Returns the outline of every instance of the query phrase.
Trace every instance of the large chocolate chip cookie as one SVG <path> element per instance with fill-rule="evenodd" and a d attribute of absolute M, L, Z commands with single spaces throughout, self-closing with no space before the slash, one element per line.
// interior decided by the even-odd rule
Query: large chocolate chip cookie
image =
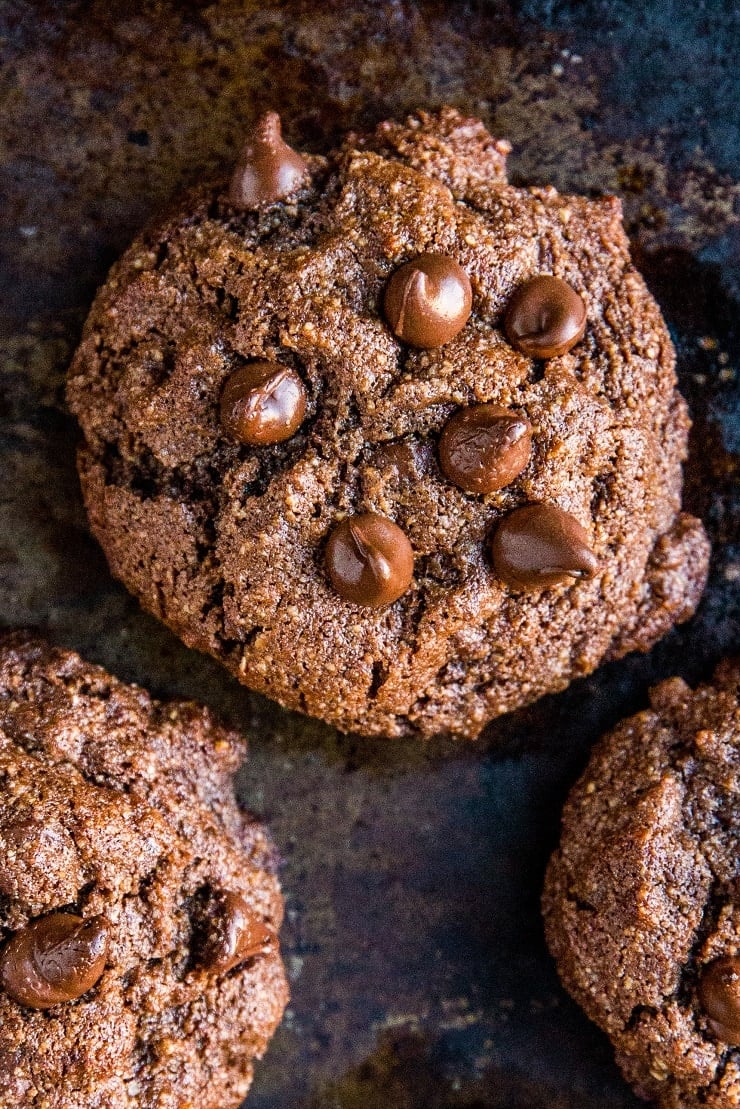
<path fill-rule="evenodd" d="M 473 737 L 493 717 L 566 685 L 604 660 L 647 647 L 694 610 L 705 580 L 709 545 L 699 522 L 679 510 L 688 418 L 674 376 L 674 352 L 661 315 L 630 260 L 618 199 L 560 196 L 553 188 L 510 188 L 504 174 L 508 143 L 493 140 L 481 124 L 448 109 L 354 136 L 329 157 L 301 156 L 284 143 L 274 113 L 258 122 L 231 180 L 204 186 L 130 247 L 97 297 L 69 375 L 69 401 L 84 430 L 79 466 L 90 519 L 115 575 L 188 644 L 212 654 L 254 690 L 348 730 L 387 735 L 447 733 Z"/>

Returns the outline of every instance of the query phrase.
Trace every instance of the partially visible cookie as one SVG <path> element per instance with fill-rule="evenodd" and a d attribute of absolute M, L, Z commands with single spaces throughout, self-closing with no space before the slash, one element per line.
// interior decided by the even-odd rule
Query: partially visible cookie
<path fill-rule="evenodd" d="M 547 939 L 566 989 L 613 1040 L 619 1065 L 638 1093 L 667 1109 L 728 1109 L 740 1103 L 740 659 L 720 665 L 712 683 L 693 691 L 678 677 L 664 682 L 651 691 L 651 708 L 624 722 L 602 740 L 564 808 L 561 844 L 548 867 L 543 902 Z"/>
<path fill-rule="evenodd" d="M 201 187 L 125 253 L 96 299 L 70 371 L 68 400 L 83 429 L 79 468 L 90 522 L 116 576 L 185 642 L 216 657 L 247 686 L 344 729 L 386 735 L 449 733 L 472 738 L 493 717 L 565 686 L 606 659 L 649 646 L 695 609 L 707 575 L 708 543 L 699 521 L 681 511 L 681 472 L 690 421 L 675 382 L 673 346 L 658 309 L 631 261 L 618 199 L 559 195 L 553 188 L 514 188 L 505 181 L 506 141 L 493 139 L 480 122 L 446 109 L 349 137 L 327 157 L 302 156 L 285 144 L 273 112 L 251 134 L 232 179 Z"/>
<path fill-rule="evenodd" d="M 250 1088 L 254 1059 L 261 1057 L 286 1005 L 287 988 L 277 940 L 284 907 L 275 873 L 275 852 L 264 827 L 237 808 L 231 777 L 244 753 L 240 739 L 215 722 L 207 710 L 189 702 L 160 703 L 70 653 L 18 635 L 0 639 L 0 1109 L 236 1109 Z"/>

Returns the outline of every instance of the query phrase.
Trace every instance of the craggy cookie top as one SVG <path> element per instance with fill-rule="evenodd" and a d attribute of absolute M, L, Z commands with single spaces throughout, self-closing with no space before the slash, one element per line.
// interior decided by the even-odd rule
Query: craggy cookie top
<path fill-rule="evenodd" d="M 719 667 L 712 685 L 692 691 L 677 677 L 651 690 L 651 709 L 621 723 L 598 747 L 565 806 L 561 844 L 549 866 L 543 902 L 548 940 L 566 988 L 613 1040 L 621 1068 L 638 1093 L 672 1109 L 740 1106 L 740 660 Z"/>
<path fill-rule="evenodd" d="M 675 385 L 673 348 L 658 309 L 630 261 L 618 200 L 561 196 L 552 188 L 513 189 L 505 181 L 506 142 L 493 140 L 480 123 L 446 109 L 354 137 L 326 158 L 300 156 L 281 140 L 278 117 L 267 114 L 250 138 L 231 181 L 204 187 L 128 249 L 97 298 L 69 374 L 69 401 L 83 428 L 80 470 L 90 521 L 116 575 L 187 643 L 217 656 L 246 685 L 342 728 L 387 735 L 445 732 L 474 737 L 491 717 L 563 687 L 604 660 L 650 644 L 694 610 L 706 576 L 707 542 L 699 522 L 680 513 L 681 470 L 689 422 Z"/>
<path fill-rule="evenodd" d="M 283 908 L 275 871 L 274 851 L 263 827 L 237 809 L 231 778 L 244 751 L 238 737 L 214 722 L 207 710 L 190 703 L 159 704 L 140 689 L 125 685 L 73 654 L 16 635 L 0 642 L 0 1107 L 6 1109 L 186 1109 L 228 1109 L 239 1105 L 251 1083 L 253 1058 L 261 1056 L 283 1012 L 288 994 L 277 939 Z"/>

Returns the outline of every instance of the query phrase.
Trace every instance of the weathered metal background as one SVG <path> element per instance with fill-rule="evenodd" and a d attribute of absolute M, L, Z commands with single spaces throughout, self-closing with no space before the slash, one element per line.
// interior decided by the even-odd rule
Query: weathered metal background
<path fill-rule="evenodd" d="M 1 96 L 0 318 L 3 354 L 0 384 L 0 623 L 39 625 L 58 641 L 161 693 L 202 697 L 252 734 L 252 756 L 240 779 L 243 799 L 269 819 L 283 854 L 288 917 L 283 939 L 294 992 L 288 1018 L 258 1072 L 251 1109 L 448 1109 L 623 1109 L 636 1103 L 614 1069 L 609 1046 L 562 992 L 544 947 L 538 911 L 539 886 L 564 797 L 599 732 L 644 703 L 647 685 L 668 673 L 705 677 L 718 657 L 740 645 L 738 453 L 740 449 L 740 137 L 738 131 L 740 15 L 732 2 L 537 0 L 521 4 L 223 0 L 219 3 L 0 1 Z M 632 657 L 490 728 L 478 746 L 365 743 L 289 714 L 241 689 L 214 664 L 187 651 L 115 585 L 87 532 L 74 470 L 75 427 L 63 407 L 63 375 L 91 297 L 117 253 L 175 190 L 230 162 L 247 123 L 267 105 L 282 111 L 290 138 L 318 150 L 344 129 L 445 100 L 479 115 L 514 143 L 513 179 L 622 195 L 638 261 L 666 313 L 680 352 L 680 376 L 696 422 L 685 499 L 706 521 L 715 544 L 710 585 L 698 616 L 645 658 Z"/>

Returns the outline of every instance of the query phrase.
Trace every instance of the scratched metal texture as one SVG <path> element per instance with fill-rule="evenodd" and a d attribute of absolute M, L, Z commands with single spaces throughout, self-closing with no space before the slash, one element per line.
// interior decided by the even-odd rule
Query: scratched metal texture
<path fill-rule="evenodd" d="M 30 625 L 155 692 L 201 697 L 251 735 L 251 756 L 239 779 L 242 798 L 269 820 L 282 854 L 287 913 L 283 942 L 294 994 L 286 1020 L 256 1074 L 251 1109 L 626 1109 L 637 1104 L 613 1064 L 609 1044 L 562 992 L 544 946 L 537 903 L 544 865 L 556 841 L 561 803 L 600 732 L 644 704 L 649 684 L 673 673 L 704 679 L 720 656 L 739 647 L 740 256 L 739 9 L 731 3 L 530 0 L 522 4 L 224 0 L 211 4 L 0 0 L 0 331 L 0 625 Z M 291 140 L 324 150 L 343 129 L 447 101 L 482 117 L 496 133 L 512 139 L 512 180 L 621 196 L 638 263 L 665 312 L 679 351 L 679 374 L 695 420 L 684 500 L 706 523 L 715 545 L 709 586 L 697 617 L 644 657 L 631 657 L 493 725 L 474 746 L 364 742 L 291 714 L 240 688 L 215 664 L 186 650 L 113 582 L 85 524 L 74 467 L 76 429 L 63 403 L 63 375 L 94 290 L 129 239 L 178 189 L 232 162 L 241 134 L 260 109 L 277 107 Z"/>

